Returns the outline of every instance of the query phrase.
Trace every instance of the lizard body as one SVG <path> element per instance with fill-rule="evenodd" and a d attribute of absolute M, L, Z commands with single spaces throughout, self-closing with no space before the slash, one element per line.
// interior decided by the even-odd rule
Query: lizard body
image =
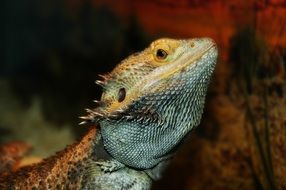
<path fill-rule="evenodd" d="M 97 133 L 93 127 L 82 140 L 54 156 L 36 165 L 21 169 L 15 173 L 0 178 L 0 188 L 15 189 L 25 187 L 24 189 L 69 189 L 149 189 L 152 181 L 158 179 L 170 156 L 176 147 L 189 132 L 199 124 L 202 115 L 207 88 L 216 63 L 217 55 L 217 49 L 215 44 L 212 40 L 207 38 L 180 40 L 164 38 L 155 41 L 143 51 L 132 55 L 124 60 L 110 73 L 103 76 L 104 80 L 96 82 L 103 87 L 103 93 L 96 109 L 88 110 L 88 115 L 81 118 L 85 120 L 81 123 L 91 122 L 100 126 Z"/>
<path fill-rule="evenodd" d="M 80 141 L 69 146 L 55 155 L 46 159 L 40 163 L 22 168 L 11 174 L 0 176 L 0 189 L 13 189 L 17 190 L 30 189 L 118 189 L 142 189 L 140 187 L 145 187 L 143 189 L 148 189 L 151 184 L 151 180 L 146 173 L 139 171 L 127 168 L 110 173 L 105 172 L 96 164 L 96 160 L 101 158 L 108 159 L 108 155 L 103 155 L 105 150 L 100 150 L 101 138 L 95 127 L 92 127 Z M 96 156 L 101 153 L 101 157 Z"/>

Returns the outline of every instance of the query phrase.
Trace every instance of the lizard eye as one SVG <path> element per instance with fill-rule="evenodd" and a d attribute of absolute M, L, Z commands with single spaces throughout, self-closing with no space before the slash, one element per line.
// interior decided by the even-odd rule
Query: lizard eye
<path fill-rule="evenodd" d="M 126 96 L 126 92 L 125 88 L 120 88 L 118 92 L 118 102 L 122 102 L 125 98 Z"/>
<path fill-rule="evenodd" d="M 169 55 L 168 54 L 165 50 L 161 49 L 159 49 L 156 51 L 156 55 L 157 59 L 162 60 L 167 59 L 165 58 Z"/>

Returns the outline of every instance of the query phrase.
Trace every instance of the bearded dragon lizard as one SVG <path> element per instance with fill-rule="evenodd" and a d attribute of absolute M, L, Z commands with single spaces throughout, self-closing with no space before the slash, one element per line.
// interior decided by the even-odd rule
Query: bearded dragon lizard
<path fill-rule="evenodd" d="M 104 80 L 96 82 L 103 87 L 103 94 L 96 108 L 87 110 L 87 116 L 80 117 L 85 120 L 80 124 L 93 123 L 98 127 L 92 127 L 82 140 L 38 164 L 22 168 L 15 172 L 0 177 L 0 189 L 149 189 L 153 180 L 159 179 L 164 168 L 171 155 L 179 144 L 190 131 L 199 124 L 201 119 L 208 85 L 216 63 L 217 55 L 217 49 L 215 43 L 210 38 L 202 38 L 179 40 L 164 38 L 155 41 L 142 52 L 133 54 L 124 60 L 110 73 L 102 76 Z"/>

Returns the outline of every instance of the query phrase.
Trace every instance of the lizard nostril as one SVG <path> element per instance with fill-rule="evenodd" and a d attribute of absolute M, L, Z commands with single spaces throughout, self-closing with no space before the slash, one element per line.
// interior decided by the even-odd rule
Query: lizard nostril
<path fill-rule="evenodd" d="M 122 102 L 125 98 L 126 96 L 126 92 L 125 88 L 120 88 L 118 92 L 118 102 Z"/>

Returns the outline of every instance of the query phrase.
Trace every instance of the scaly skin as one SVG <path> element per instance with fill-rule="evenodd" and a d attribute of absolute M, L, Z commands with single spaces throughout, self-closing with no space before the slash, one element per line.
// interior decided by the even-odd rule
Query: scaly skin
<path fill-rule="evenodd" d="M 99 134 L 96 134 L 96 128 L 92 127 L 80 141 L 69 146 L 64 150 L 38 164 L 22 168 L 13 173 L 0 176 L 0 189 L 17 189 L 21 190 L 30 189 L 141 189 L 141 187 L 148 189 L 151 184 L 151 180 L 146 173 L 126 168 L 110 173 L 103 172 L 100 167 L 96 165 L 95 160 L 100 159 L 97 155 L 100 154 L 105 154 L 101 148 L 101 138 Z M 103 159 L 108 159 L 108 155 L 102 155 Z"/>
<path fill-rule="evenodd" d="M 4 180 L 0 179 L 0 187 L 4 188 L 11 187 L 25 189 L 38 188 L 63 189 L 149 189 L 152 181 L 160 178 L 161 173 L 175 148 L 190 131 L 199 124 L 202 115 L 207 88 L 217 59 L 217 50 L 213 41 L 207 38 L 183 40 L 177 40 L 164 38 L 156 41 L 143 51 L 127 58 L 110 73 L 103 76 L 104 81 L 97 81 L 103 88 L 102 98 L 98 103 L 98 107 L 88 111 L 89 115 L 82 117 L 82 124 L 89 122 L 99 124 L 100 128 L 97 135 L 93 127 L 80 142 L 69 147 L 65 150 L 39 164 L 22 169 L 11 175 L 7 175 Z M 99 157 L 103 151 L 104 156 Z"/>
<path fill-rule="evenodd" d="M 146 49 L 140 53 L 129 57 L 114 69 L 110 74 L 106 75 L 104 81 L 99 82 L 103 87 L 103 94 L 101 100 L 100 106 L 94 110 L 90 110 L 90 114 L 86 119 L 100 123 L 103 141 L 106 149 L 109 154 L 118 161 L 125 165 L 144 170 L 152 168 L 168 158 L 171 152 L 192 129 L 199 124 L 202 115 L 208 84 L 216 62 L 217 54 L 217 50 L 213 41 L 207 38 L 182 40 L 165 39 L 161 39 L 154 42 Z M 125 98 L 120 100 L 123 88 L 126 93 Z M 165 57 L 161 56 L 162 50 L 166 53 Z"/>

